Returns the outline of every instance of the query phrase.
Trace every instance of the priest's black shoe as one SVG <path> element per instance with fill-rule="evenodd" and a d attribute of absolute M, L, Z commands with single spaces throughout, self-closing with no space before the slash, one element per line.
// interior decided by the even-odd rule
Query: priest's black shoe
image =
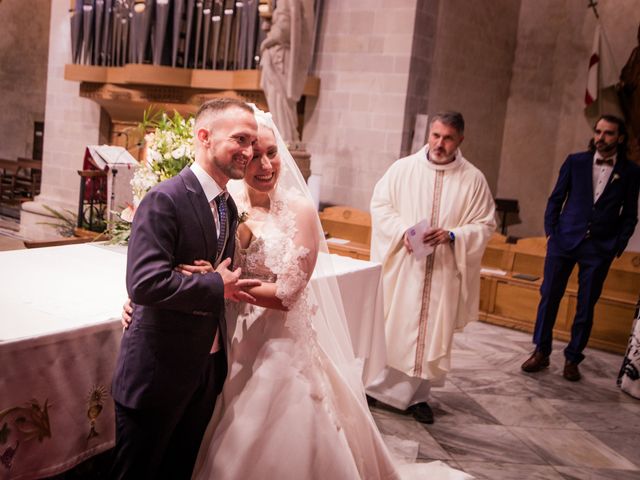
<path fill-rule="evenodd" d="M 434 417 L 433 412 L 431 408 L 427 402 L 421 402 L 416 404 L 409 406 L 407 410 L 418 422 L 428 424 L 434 424 Z"/>

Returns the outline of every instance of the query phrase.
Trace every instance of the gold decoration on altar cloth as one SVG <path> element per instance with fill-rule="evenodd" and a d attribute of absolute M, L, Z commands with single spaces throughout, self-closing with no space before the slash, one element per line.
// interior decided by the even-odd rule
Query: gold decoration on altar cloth
<path fill-rule="evenodd" d="M 21 441 L 29 441 L 37 438 L 40 443 L 46 438 L 51 438 L 51 431 L 48 413 L 49 404 L 46 398 L 42 407 L 36 399 L 26 402 L 24 406 L 11 407 L 0 411 L 0 445 L 7 445 L 13 439 L 10 444 L 0 452 L 0 463 L 6 470 L 10 470 L 13 464 L 13 460 L 16 454 Z"/>
<path fill-rule="evenodd" d="M 90 392 L 88 400 L 87 417 L 90 423 L 90 430 L 87 437 L 87 441 L 101 434 L 95 428 L 97 419 L 103 411 L 105 401 L 107 394 L 106 388 L 101 385 L 94 385 Z"/>
<path fill-rule="evenodd" d="M 46 398 L 42 407 L 36 399 L 33 399 L 22 406 L 13 407 L 0 411 L 0 422 L 6 419 L 12 419 L 12 423 L 16 430 L 26 442 L 35 438 L 42 442 L 45 437 L 51 438 L 51 431 L 49 422 L 48 409 L 50 407 Z M 4 422 L 2 429 L 3 432 L 8 426 L 8 422 Z"/>

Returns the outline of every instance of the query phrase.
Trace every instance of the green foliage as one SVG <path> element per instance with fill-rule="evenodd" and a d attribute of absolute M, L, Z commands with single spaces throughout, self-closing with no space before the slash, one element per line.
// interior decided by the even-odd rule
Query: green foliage
<path fill-rule="evenodd" d="M 131 232 L 131 223 L 121 219 L 117 212 L 112 212 L 118 217 L 109 223 L 109 228 L 110 238 L 108 242 L 109 244 L 122 245 L 127 245 Z"/>
<path fill-rule="evenodd" d="M 38 224 L 52 226 L 58 234 L 64 237 L 74 237 L 74 231 L 77 225 L 77 215 L 73 212 L 67 209 L 60 211 L 43 204 L 43 208 L 53 215 L 58 221 L 54 222 L 38 222 Z"/>

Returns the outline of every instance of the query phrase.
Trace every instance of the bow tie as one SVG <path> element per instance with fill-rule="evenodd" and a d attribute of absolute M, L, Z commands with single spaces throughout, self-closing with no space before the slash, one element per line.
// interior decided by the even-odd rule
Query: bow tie
<path fill-rule="evenodd" d="M 606 165 L 613 166 L 614 163 L 613 158 L 601 159 L 603 158 L 599 158 L 595 160 L 596 165 Z"/>

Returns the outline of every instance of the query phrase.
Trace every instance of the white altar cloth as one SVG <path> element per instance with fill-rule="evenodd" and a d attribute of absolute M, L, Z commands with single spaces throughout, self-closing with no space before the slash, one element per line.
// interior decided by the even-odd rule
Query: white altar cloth
<path fill-rule="evenodd" d="M 36 478 L 53 475 L 69 468 L 89 457 L 111 448 L 114 441 L 113 403 L 109 393 L 111 378 L 121 338 L 120 313 L 127 295 L 125 286 L 126 248 L 94 244 L 0 252 L 0 378 L 0 479 Z M 331 255 L 343 299 L 354 351 L 364 364 L 363 379 L 366 385 L 385 365 L 384 329 L 379 264 Z"/>
<path fill-rule="evenodd" d="M 4 252 L 0 252 L 0 267 L 2 271 L 0 278 L 0 311 L 2 318 L 0 325 L 0 342 L 4 342 L 73 330 L 120 317 L 123 301 L 127 297 L 125 284 L 126 248 L 87 244 Z"/>
<path fill-rule="evenodd" d="M 352 344 L 356 357 L 364 362 L 362 379 L 365 386 L 369 385 L 386 365 L 386 355 L 383 302 L 381 279 L 381 264 L 332 254 L 333 265 L 340 289 Z"/>

